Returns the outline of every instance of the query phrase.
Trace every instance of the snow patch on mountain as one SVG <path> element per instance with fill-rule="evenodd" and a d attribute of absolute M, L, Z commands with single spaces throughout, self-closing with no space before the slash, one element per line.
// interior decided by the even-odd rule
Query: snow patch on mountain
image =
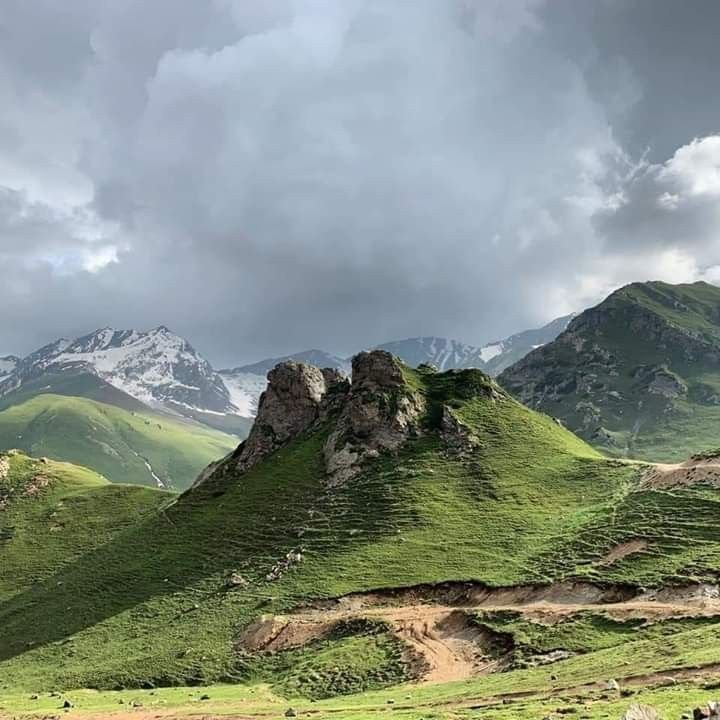
<path fill-rule="evenodd" d="M 0 357 L 0 382 L 12 374 L 15 370 L 20 361 L 20 358 L 10 355 L 6 356 Z"/>
<path fill-rule="evenodd" d="M 234 405 L 224 381 L 208 362 L 184 339 L 162 326 L 146 332 L 103 328 L 85 336 L 72 340 L 61 339 L 41 348 L 19 362 L 8 376 L 0 382 L 0 395 L 16 390 L 24 383 L 48 373 L 60 373 L 80 370 L 93 373 L 112 386 L 150 406 L 194 418 L 197 413 L 220 415 L 242 415 L 245 410 Z"/>
<path fill-rule="evenodd" d="M 231 403 L 235 406 L 239 415 L 246 417 L 252 417 L 256 415 L 260 395 L 266 388 L 267 380 L 265 375 L 243 372 L 232 373 L 227 371 L 221 371 L 220 375 L 229 393 Z"/>
<path fill-rule="evenodd" d="M 504 349 L 504 346 L 502 342 L 494 344 L 487 345 L 480 348 L 480 355 L 481 359 L 485 364 L 502 353 Z"/>

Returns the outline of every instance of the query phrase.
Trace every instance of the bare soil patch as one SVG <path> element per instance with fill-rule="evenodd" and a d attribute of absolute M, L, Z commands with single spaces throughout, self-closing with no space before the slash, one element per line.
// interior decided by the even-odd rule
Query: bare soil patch
<path fill-rule="evenodd" d="M 717 586 L 699 584 L 641 593 L 625 586 L 600 587 L 587 583 L 562 582 L 544 586 L 524 586 L 492 589 L 472 583 L 456 583 L 353 594 L 332 600 L 303 605 L 291 614 L 261 618 L 244 630 L 238 641 L 238 648 L 251 652 L 275 652 L 300 646 L 325 636 L 340 623 L 362 619 L 383 620 L 395 635 L 406 644 L 423 683 L 447 682 L 503 670 L 509 666 L 513 640 L 480 627 L 472 618 L 474 610 L 515 611 L 536 622 L 552 625 L 580 612 L 589 611 L 600 612 L 616 620 L 641 619 L 656 621 L 674 618 L 720 615 L 720 592 Z M 616 550 L 615 558 L 622 557 L 622 552 L 639 551 L 639 544 Z"/>

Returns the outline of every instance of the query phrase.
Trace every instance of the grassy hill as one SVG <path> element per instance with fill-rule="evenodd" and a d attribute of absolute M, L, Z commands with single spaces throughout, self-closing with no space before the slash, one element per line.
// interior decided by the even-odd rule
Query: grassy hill
<path fill-rule="evenodd" d="M 172 500 L 172 495 L 154 489 L 112 484 L 91 470 L 67 463 L 33 459 L 17 451 L 10 454 L 0 454 L 0 602 L 5 602 L 15 594 L 31 591 L 35 583 L 56 574 L 88 552 L 106 543 L 119 532 L 132 526 L 144 515 L 156 512 L 158 508 Z"/>
<path fill-rule="evenodd" d="M 599 305 L 579 315 L 556 341 L 537 349 L 502 374 L 499 382 L 524 402 L 560 419 L 572 430 L 610 454 L 671 462 L 717 446 L 720 418 L 720 288 L 701 282 L 682 286 L 651 282 L 632 284 L 617 291 Z"/>
<path fill-rule="evenodd" d="M 238 442 L 233 437 L 198 424 L 153 413 L 147 409 L 125 408 L 85 398 L 54 394 L 32 394 L 14 399 L 15 403 L 0 410 L 0 450 L 18 448 L 36 457 L 44 456 L 88 467 L 115 482 L 141 484 L 179 489 L 187 487 L 207 464 L 225 455 Z"/>
<path fill-rule="evenodd" d="M 412 637 L 392 614 L 416 602 L 433 607 L 456 603 L 465 636 L 477 637 L 481 651 L 508 671 L 449 685 L 431 685 L 412 690 L 413 704 L 461 703 L 513 692 L 540 692 L 554 683 L 561 690 L 603 678 L 720 662 L 720 650 L 707 640 L 720 629 L 720 620 L 708 611 L 705 619 L 654 615 L 638 624 L 606 619 L 599 597 L 631 598 L 649 588 L 717 581 L 720 564 L 720 533 L 715 522 L 720 494 L 708 483 L 656 488 L 643 483 L 641 466 L 607 459 L 551 419 L 514 401 L 478 370 L 436 374 L 403 368 L 405 383 L 374 398 L 392 415 L 412 397 L 423 410 L 417 432 L 396 451 L 368 460 L 359 476 L 335 486 L 326 475 L 324 449 L 343 411 L 334 406 L 303 432 L 246 472 L 237 473 L 231 460 L 207 481 L 168 504 L 153 508 L 52 575 L 8 593 L 0 605 L 0 675 L 4 687 L 26 692 L 64 688 L 132 688 L 229 682 L 239 684 L 234 691 L 212 690 L 237 702 L 257 692 L 262 712 L 278 712 L 278 703 L 261 686 L 283 697 L 318 699 L 350 692 L 383 691 L 321 707 L 330 711 L 353 705 L 359 718 L 391 700 L 401 705 L 409 690 L 381 690 L 424 674 Z M 472 609 L 487 588 L 506 588 L 512 603 L 538 592 L 598 606 L 542 638 L 531 618 Z M 252 650 L 253 628 L 305 613 L 296 631 L 306 632 L 336 607 L 351 612 L 318 634 L 269 654 Z M 548 666 L 527 664 L 556 643 L 570 652 Z M 459 434 L 448 434 L 448 412 L 459 424 Z M 473 439 L 459 450 L 453 443 L 460 437 Z M 334 601 L 354 593 L 354 602 Z M 43 504 L 45 489 L 34 500 Z"/>

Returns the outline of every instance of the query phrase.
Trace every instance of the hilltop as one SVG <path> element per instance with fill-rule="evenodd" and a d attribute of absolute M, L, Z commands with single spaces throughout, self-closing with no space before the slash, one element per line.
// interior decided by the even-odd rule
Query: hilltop
<path fill-rule="evenodd" d="M 153 507 L 104 542 L 27 589 L 19 588 L 0 604 L 0 673 L 8 687 L 27 690 L 84 687 L 116 688 L 233 682 L 246 687 L 267 682 L 282 696 L 316 698 L 383 688 L 405 681 L 439 682 L 473 677 L 474 687 L 537 688 L 553 674 L 569 687 L 588 678 L 625 673 L 625 658 L 640 658 L 650 672 L 720 659 L 705 639 L 720 626 L 712 600 L 720 557 L 714 473 L 707 473 L 696 482 L 691 468 L 682 478 L 645 479 L 653 469 L 605 458 L 552 419 L 518 403 L 481 371 L 412 370 L 383 351 L 355 356 L 351 383 L 335 370 L 288 362 L 273 369 L 252 433 L 231 455 L 207 468 L 183 496 Z M 539 601 L 562 625 L 543 641 L 537 638 Z M 711 598 L 699 609 L 691 604 L 699 597 Z M 44 487 L 34 500 L 44 503 Z"/>
<path fill-rule="evenodd" d="M 597 306 L 580 314 L 556 340 L 534 351 L 501 374 L 498 381 L 527 405 L 551 414 L 587 440 L 611 454 L 661 461 L 674 461 L 718 446 L 716 428 L 720 420 L 720 376 L 717 370 L 720 357 L 720 288 L 703 282 L 685 285 L 650 282 L 631 284 L 616 291 Z"/>
<path fill-rule="evenodd" d="M 431 365 L 440 370 L 479 368 L 490 375 L 495 376 L 534 349 L 555 339 L 567 326 L 574 315 L 568 315 L 556 319 L 539 328 L 522 331 L 504 339 L 477 346 L 444 337 L 432 336 L 415 337 L 383 343 L 375 348 L 390 353 L 411 367 L 422 365 Z M 229 391 L 235 405 L 244 409 L 243 414 L 255 416 L 260 395 L 266 385 L 266 374 L 279 363 L 291 361 L 309 364 L 319 367 L 336 369 L 348 376 L 351 371 L 351 358 L 343 358 L 318 349 L 312 349 L 219 371 L 220 375 Z"/>

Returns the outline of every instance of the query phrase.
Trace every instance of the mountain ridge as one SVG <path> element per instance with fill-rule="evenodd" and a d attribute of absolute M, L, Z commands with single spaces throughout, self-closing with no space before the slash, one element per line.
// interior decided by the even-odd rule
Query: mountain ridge
<path fill-rule="evenodd" d="M 498 376 L 501 384 L 525 403 L 559 418 L 570 428 L 608 453 L 662 461 L 679 460 L 717 445 L 713 429 L 720 420 L 720 379 L 716 371 L 720 356 L 720 288 L 705 282 L 675 285 L 654 281 L 621 287 L 596 306 L 579 314 L 556 340 L 532 352 Z"/>
<path fill-rule="evenodd" d="M 518 332 L 504 339 L 481 346 L 472 346 L 459 341 L 435 336 L 414 337 L 384 343 L 368 349 L 386 350 L 413 368 L 428 363 L 440 370 L 478 368 L 494 376 L 510 364 L 536 347 L 552 340 L 563 330 L 575 315 L 571 314 L 555 319 L 539 328 Z M 232 395 L 238 397 L 237 403 L 255 414 L 260 394 L 266 385 L 265 375 L 279 363 L 287 361 L 305 362 L 316 366 L 334 368 L 349 376 L 352 358 L 345 358 L 317 349 L 312 349 L 219 371 Z"/>

